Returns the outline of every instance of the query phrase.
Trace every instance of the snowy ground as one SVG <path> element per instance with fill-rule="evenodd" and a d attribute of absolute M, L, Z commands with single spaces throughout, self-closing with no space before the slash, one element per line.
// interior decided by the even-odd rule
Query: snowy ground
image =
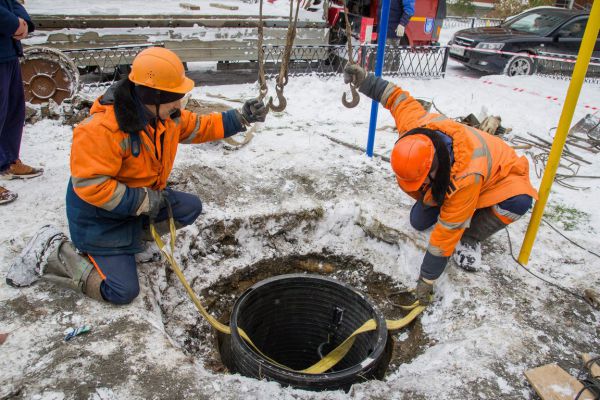
<path fill-rule="evenodd" d="M 599 351 L 600 345 L 600 313 L 529 275 L 511 260 L 505 232 L 500 232 L 484 246 L 485 271 L 470 275 L 450 265 L 436 287 L 436 301 L 420 318 L 429 345 L 416 358 L 389 372 L 385 380 L 355 385 L 350 392 L 311 393 L 234 375 L 216 374 L 205 368 L 202 359 L 185 352 L 186 328 L 199 323 L 201 332 L 209 332 L 207 324 L 200 320 L 181 287 L 161 262 L 142 266 L 139 271 L 142 293 L 130 306 L 119 307 L 101 304 L 42 282 L 30 288 L 15 291 L 0 280 L 0 333 L 10 333 L 0 348 L 0 398 L 55 399 L 217 398 L 222 399 L 421 399 L 536 398 L 522 374 L 527 369 L 555 361 L 575 375 L 579 352 Z M 327 136 L 363 148 L 366 143 L 371 102 L 363 97 L 357 109 L 345 109 L 339 100 L 346 87 L 339 78 L 293 77 L 285 89 L 288 105 L 284 113 L 270 115 L 252 143 L 236 151 L 220 143 L 180 147 L 171 182 L 172 186 L 199 194 L 206 210 L 197 223 L 179 232 L 178 257 L 197 292 L 235 271 L 264 259 L 323 251 L 353 256 L 374 265 L 377 271 L 391 276 L 400 286 L 413 287 L 428 234 L 414 232 L 407 223 L 411 200 L 398 189 L 387 163 L 331 141 Z M 514 129 L 510 136 L 530 133 L 549 138 L 548 131 L 557 125 L 569 82 L 547 78 L 491 76 L 480 77 L 452 64 L 444 80 L 391 79 L 417 97 L 431 100 L 449 117 L 486 113 L 502 116 L 502 125 Z M 24 162 L 43 165 L 47 173 L 31 182 L 7 182 L 7 187 L 20 193 L 18 201 L 1 208 L 0 253 L 0 276 L 4 276 L 11 260 L 39 227 L 50 222 L 67 231 L 64 196 L 69 174 L 70 128 L 57 121 L 45 120 L 26 126 L 21 156 Z M 542 224 L 529 266 L 533 270 L 579 293 L 600 286 L 600 260 L 569 243 Z M 600 194 L 600 180 L 580 179 L 578 183 L 590 189 L 575 191 L 554 185 L 547 217 L 581 245 L 595 251 L 599 246 L 600 213 L 595 205 Z M 196 88 L 194 98 L 214 102 L 219 95 L 228 106 L 239 107 L 237 100 L 257 95 L 255 84 Z M 397 135 L 389 112 L 380 109 L 375 153 L 388 156 Z M 585 83 L 573 121 L 600 107 L 600 87 Z M 90 324 L 93 332 L 67 343 L 62 340 L 65 328 Z M 529 219 L 525 217 L 508 228 L 517 253 Z M 600 160 L 589 152 L 576 151 L 594 164 L 580 168 L 580 175 L 598 175 Z M 392 241 L 371 229 L 380 222 L 396 235 Z M 222 240 L 221 228 L 236 238 L 233 254 Z M 214 345 L 208 333 L 200 345 L 210 348 Z M 552 219 L 561 210 L 571 210 L 558 221 Z M 540 185 L 531 168 L 535 187 Z"/>

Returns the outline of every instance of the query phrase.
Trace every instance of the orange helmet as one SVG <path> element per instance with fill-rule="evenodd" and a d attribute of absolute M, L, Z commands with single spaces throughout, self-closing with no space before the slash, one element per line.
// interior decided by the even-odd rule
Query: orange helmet
<path fill-rule="evenodd" d="M 406 192 L 413 192 L 419 190 L 429 173 L 432 165 L 435 153 L 435 148 L 433 142 L 426 136 L 422 134 L 414 134 L 399 139 L 396 143 L 392 151 L 390 160 L 392 168 L 396 175 L 399 186 Z"/>
<path fill-rule="evenodd" d="M 185 94 L 193 89 L 195 85 L 193 81 L 185 76 L 184 66 L 178 56 L 173 52 L 167 49 L 160 47 L 152 47 L 144 50 L 137 55 L 133 62 L 131 71 L 128 77 L 130 81 L 136 84 L 168 92 Z"/>

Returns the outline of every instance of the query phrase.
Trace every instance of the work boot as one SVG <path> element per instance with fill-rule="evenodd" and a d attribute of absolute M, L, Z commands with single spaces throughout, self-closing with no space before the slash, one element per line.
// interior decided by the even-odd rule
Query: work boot
<path fill-rule="evenodd" d="M 51 253 L 50 252 L 41 271 L 42 278 L 54 283 L 62 287 L 68 288 L 82 293 L 93 299 L 100 301 L 104 301 L 100 289 L 103 279 L 96 270 L 88 257 L 78 253 L 74 245 L 70 242 L 65 240 Z"/>
<path fill-rule="evenodd" d="M 0 205 L 11 203 L 13 201 L 18 197 L 17 193 L 11 191 L 1 186 L 0 187 Z"/>
<path fill-rule="evenodd" d="M 42 268 L 41 273 L 44 279 L 48 280 L 60 286 L 72 289 L 80 292 L 85 293 L 86 283 L 89 276 L 94 267 L 88 258 L 79 254 L 71 242 L 65 241 L 49 254 Z"/>
<path fill-rule="evenodd" d="M 506 227 L 506 224 L 499 219 L 493 212 L 491 207 L 476 211 L 472 219 L 470 227 L 465 230 L 460 242 L 456 247 L 453 256 L 454 261 L 463 269 L 470 272 L 477 272 L 481 267 L 481 243 L 495 233 Z"/>
<path fill-rule="evenodd" d="M 103 300 L 100 290 L 102 279 L 88 258 L 79 254 L 72 243 L 68 241 L 65 235 L 56 228 L 50 225 L 46 225 L 37 232 L 10 267 L 5 282 L 14 287 L 20 287 L 29 286 L 39 279 L 43 278 L 60 286 L 70 288 L 83 293 L 94 299 Z"/>
<path fill-rule="evenodd" d="M 32 178 L 37 177 L 43 174 L 43 168 L 36 168 L 22 163 L 21 160 L 17 160 L 11 164 L 8 168 L 0 173 L 0 177 L 5 180 L 18 179 L 28 179 Z"/>
<path fill-rule="evenodd" d="M 25 247 L 17 258 L 13 262 L 9 268 L 6 278 L 6 283 L 14 287 L 22 287 L 29 286 L 39 279 L 42 273 L 42 267 L 51 252 L 56 250 L 62 242 L 68 240 L 62 232 L 52 225 L 46 225 L 41 228 L 32 238 Z"/>

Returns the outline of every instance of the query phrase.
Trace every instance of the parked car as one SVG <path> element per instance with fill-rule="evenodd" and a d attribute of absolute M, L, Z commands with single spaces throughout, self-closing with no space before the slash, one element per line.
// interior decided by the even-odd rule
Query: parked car
<path fill-rule="evenodd" d="M 461 30 L 455 33 L 449 44 L 449 57 L 460 62 L 468 67 L 488 73 L 505 73 L 511 76 L 518 75 L 527 75 L 535 72 L 536 60 L 530 57 L 497 53 L 492 51 L 528 54 L 536 55 L 540 52 L 544 52 L 577 55 L 588 19 L 589 13 L 584 11 L 564 9 L 553 7 L 537 7 L 505 20 L 500 26 L 475 28 Z M 600 39 L 597 38 L 593 56 L 600 57 Z"/>

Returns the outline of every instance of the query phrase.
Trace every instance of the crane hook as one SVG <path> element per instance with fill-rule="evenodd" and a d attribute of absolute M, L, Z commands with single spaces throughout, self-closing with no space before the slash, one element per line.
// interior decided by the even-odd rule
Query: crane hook
<path fill-rule="evenodd" d="M 268 105 L 270 109 L 271 109 L 277 112 L 281 112 L 282 111 L 286 108 L 287 102 L 284 96 L 283 95 L 283 87 L 278 84 L 277 84 L 275 89 L 277 98 L 280 104 L 276 106 L 273 102 L 273 98 L 271 97 L 270 97 Z"/>
<path fill-rule="evenodd" d="M 343 93 L 342 100 L 343 105 L 348 108 L 352 108 L 356 107 L 359 103 L 360 99 L 360 96 L 354 84 L 350 82 L 350 88 L 352 96 L 352 100 L 350 101 L 347 100 L 347 93 L 345 92 Z"/>

